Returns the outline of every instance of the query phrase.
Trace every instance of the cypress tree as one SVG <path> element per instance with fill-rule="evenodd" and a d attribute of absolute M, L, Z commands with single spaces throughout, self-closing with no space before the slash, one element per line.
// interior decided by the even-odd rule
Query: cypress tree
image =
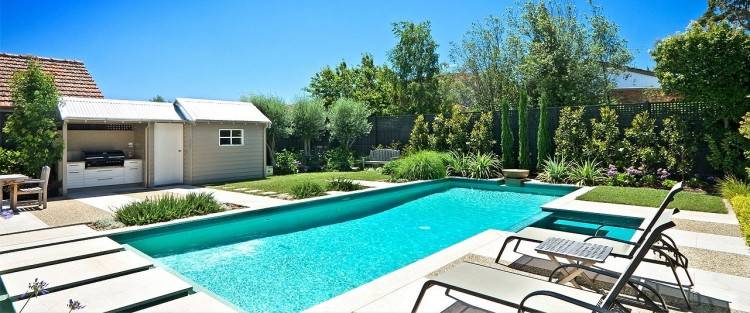
<path fill-rule="evenodd" d="M 548 113 L 547 110 L 549 106 L 549 99 L 546 91 L 542 91 L 539 100 L 539 123 L 537 135 L 537 170 L 543 166 L 544 162 L 551 154 L 551 146 L 550 141 Z"/>
<path fill-rule="evenodd" d="M 519 117 L 518 126 L 519 124 L 518 135 L 519 140 L 518 149 L 518 160 L 519 168 L 525 169 L 529 169 L 530 164 L 529 155 L 528 137 L 527 114 L 527 109 L 528 101 L 527 96 L 525 90 L 522 88 L 520 92 L 518 104 L 518 119 Z"/>
<path fill-rule="evenodd" d="M 515 166 L 515 159 L 513 151 L 513 144 L 514 142 L 512 133 L 510 127 L 509 104 L 507 100 L 502 100 L 501 125 L 501 134 L 502 156 L 503 167 L 510 168 Z"/>

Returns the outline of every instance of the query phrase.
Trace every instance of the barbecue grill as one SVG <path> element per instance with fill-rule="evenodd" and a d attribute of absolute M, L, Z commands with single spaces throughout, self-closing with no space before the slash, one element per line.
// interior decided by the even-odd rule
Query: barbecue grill
<path fill-rule="evenodd" d="M 85 167 L 88 168 L 93 167 L 116 166 L 124 166 L 125 154 L 122 150 L 108 150 L 106 151 L 83 151 L 83 158 L 85 162 Z"/>

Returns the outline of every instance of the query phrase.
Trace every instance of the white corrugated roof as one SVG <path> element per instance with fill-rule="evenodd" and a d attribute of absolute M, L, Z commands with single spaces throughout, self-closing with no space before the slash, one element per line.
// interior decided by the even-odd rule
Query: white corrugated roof
<path fill-rule="evenodd" d="M 251 122 L 270 123 L 270 120 L 252 104 L 247 102 L 196 99 L 184 98 L 176 98 L 175 104 L 188 121 L 224 121 Z"/>
<path fill-rule="evenodd" d="M 180 122 L 185 120 L 174 107 L 172 103 L 142 101 L 73 97 L 62 97 L 58 106 L 60 117 L 64 120 L 116 121 L 149 121 Z"/>

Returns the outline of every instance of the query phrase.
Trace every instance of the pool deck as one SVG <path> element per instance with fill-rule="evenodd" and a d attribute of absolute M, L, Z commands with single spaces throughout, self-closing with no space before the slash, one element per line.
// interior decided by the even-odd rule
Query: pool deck
<path fill-rule="evenodd" d="M 203 216 L 147 226 L 97 232 L 80 225 L 45 229 L 46 224 L 32 218 L 30 214 L 21 214 L 7 220 L 0 220 L 0 253 L 7 262 L 0 262 L 0 277 L 8 288 L 10 297 L 15 298 L 29 283 L 24 281 L 45 273 L 58 296 L 35 299 L 32 307 L 41 310 L 64 310 L 59 304 L 58 297 L 74 297 L 94 310 L 135 309 L 155 312 L 182 311 L 235 311 L 234 307 L 177 274 L 163 269 L 151 259 L 106 238 L 110 234 L 207 218 Z M 750 311 L 750 250 L 737 234 L 738 223 L 732 212 L 722 214 L 682 211 L 673 217 L 679 226 L 667 232 L 691 260 L 690 272 L 696 282 L 688 294 L 697 311 Z M 457 262 L 473 262 L 513 271 L 524 270 L 533 272 L 549 270 L 552 265 L 546 258 L 533 252 L 534 243 L 522 243 L 518 253 L 505 252 L 500 266 L 493 262 L 503 239 L 513 233 L 496 230 L 488 230 L 308 309 L 307 312 L 409 312 L 423 283 L 433 274 L 450 267 Z M 581 201 L 574 198 L 590 189 L 585 187 L 542 206 L 547 210 L 568 210 L 591 213 L 646 217 L 652 216 L 654 208 Z M 516 311 L 469 296 L 446 297 L 440 288 L 433 288 L 427 294 L 420 311 L 433 312 L 443 311 L 458 312 L 473 306 L 492 311 Z M 209 191 L 214 193 L 221 202 L 246 203 L 249 208 L 219 213 L 213 217 L 261 209 L 291 202 L 286 200 L 190 186 L 178 186 L 162 190 L 174 193 Z M 677 290 L 671 283 L 674 279 L 667 267 L 644 263 L 635 274 L 639 277 L 659 280 L 659 291 L 671 297 L 678 296 Z M 106 288 L 123 293 L 125 302 L 100 301 Z M 625 260 L 611 258 L 601 267 L 617 271 L 625 267 Z M 164 281 L 164 288 L 144 288 L 143 283 Z M 90 204 L 104 206 L 107 202 L 92 198 Z M 389 188 L 391 184 L 379 184 L 373 188 Z M 539 278 L 544 277 L 523 272 L 527 275 Z M 19 301 L 15 301 L 14 306 L 18 309 Z"/>

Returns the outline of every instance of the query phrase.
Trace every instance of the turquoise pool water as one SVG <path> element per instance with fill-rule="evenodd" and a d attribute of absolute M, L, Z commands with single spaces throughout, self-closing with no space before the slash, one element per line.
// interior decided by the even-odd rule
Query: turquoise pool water
<path fill-rule="evenodd" d="M 448 180 L 399 188 L 389 191 L 378 191 L 282 207 L 266 211 L 155 230 L 123 235 L 114 239 L 133 246 L 244 310 L 270 312 L 294 312 L 306 309 L 483 231 L 488 229 L 517 230 L 545 217 L 539 206 L 571 190 L 565 189 L 504 188 L 488 184 L 473 184 Z"/>
<path fill-rule="evenodd" d="M 573 212 L 555 211 L 535 222 L 531 226 L 577 233 L 592 236 L 594 235 L 624 240 L 630 240 L 634 235 L 636 230 L 642 223 L 644 219 L 634 217 L 605 215 L 603 214 L 590 214 L 578 212 Z"/>

